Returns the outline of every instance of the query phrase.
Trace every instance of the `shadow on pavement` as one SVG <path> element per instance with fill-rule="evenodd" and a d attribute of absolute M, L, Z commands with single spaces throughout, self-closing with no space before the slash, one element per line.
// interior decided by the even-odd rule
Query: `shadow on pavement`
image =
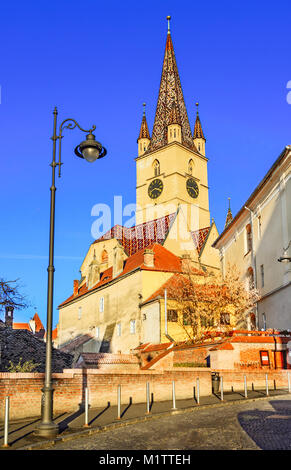
<path fill-rule="evenodd" d="M 271 400 L 270 403 L 275 411 L 263 411 L 255 410 L 242 412 L 238 414 L 238 421 L 242 428 L 257 445 L 261 450 L 291 450 L 291 400 Z"/>

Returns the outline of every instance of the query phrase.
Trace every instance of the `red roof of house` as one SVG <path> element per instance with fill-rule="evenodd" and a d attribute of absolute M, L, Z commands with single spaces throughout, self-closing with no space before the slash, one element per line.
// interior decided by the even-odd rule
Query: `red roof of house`
<path fill-rule="evenodd" d="M 58 333 L 58 329 L 57 327 L 53 330 L 52 331 L 52 340 L 53 340 L 57 339 Z"/>
<path fill-rule="evenodd" d="M 33 319 L 35 322 L 36 329 L 34 330 L 37 332 L 44 329 L 44 327 L 37 313 L 35 313 L 35 316 L 34 314 Z"/>
<path fill-rule="evenodd" d="M 31 329 L 28 323 L 13 323 L 13 329 L 19 329 L 31 331 Z"/>
<path fill-rule="evenodd" d="M 137 252 L 125 260 L 123 271 L 115 278 L 117 279 L 133 271 L 138 268 L 143 270 L 169 272 L 181 272 L 181 259 L 175 255 L 158 243 L 154 243 L 148 247 L 154 251 L 154 267 L 149 267 L 144 264 L 144 249 Z M 112 280 L 112 266 L 102 273 L 100 281 L 89 290 L 86 284 L 83 284 L 79 290 L 78 295 L 72 295 L 58 306 L 60 307 L 75 299 L 108 283 Z"/>

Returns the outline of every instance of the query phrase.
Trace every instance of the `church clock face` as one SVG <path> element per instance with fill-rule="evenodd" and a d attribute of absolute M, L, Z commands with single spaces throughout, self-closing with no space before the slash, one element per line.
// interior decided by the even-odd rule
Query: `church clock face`
<path fill-rule="evenodd" d="M 163 182 L 159 179 L 154 179 L 150 184 L 148 188 L 148 194 L 150 198 L 155 199 L 158 197 L 159 197 L 163 190 Z"/>
<path fill-rule="evenodd" d="M 186 186 L 188 194 L 193 198 L 197 198 L 199 194 L 199 189 L 197 184 L 194 178 L 188 178 L 186 182 Z"/>

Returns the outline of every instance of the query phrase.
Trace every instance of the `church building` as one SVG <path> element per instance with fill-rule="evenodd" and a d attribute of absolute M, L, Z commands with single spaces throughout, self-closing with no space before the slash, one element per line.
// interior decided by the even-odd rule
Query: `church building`
<path fill-rule="evenodd" d="M 190 261 L 198 276 L 206 270 L 220 270 L 219 251 L 212 246 L 219 235 L 214 220 L 210 220 L 208 185 L 208 159 L 206 155 L 206 140 L 200 119 L 197 102 L 196 118 L 192 132 L 185 104 L 173 46 L 168 17 L 168 29 L 159 91 L 153 128 L 150 135 L 144 108 L 140 130 L 137 141 L 136 174 L 136 225 L 130 228 L 117 225 L 91 244 L 81 266 L 81 280 L 74 280 L 72 295 L 59 305 L 59 316 L 57 344 L 60 348 L 79 337 L 83 352 L 99 352 L 126 353 L 145 342 L 163 342 L 183 339 L 183 333 L 174 319 L 163 325 L 165 302 L 162 296 L 155 297 L 155 302 L 149 301 L 157 291 L 163 292 L 163 287 L 175 273 L 182 271 L 184 264 Z"/>

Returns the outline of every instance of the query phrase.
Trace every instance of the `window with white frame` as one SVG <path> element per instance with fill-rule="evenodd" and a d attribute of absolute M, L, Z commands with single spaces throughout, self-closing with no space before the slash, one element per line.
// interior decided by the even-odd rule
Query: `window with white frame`
<path fill-rule="evenodd" d="M 100 327 L 95 327 L 95 336 L 97 339 L 100 338 Z"/>
<path fill-rule="evenodd" d="M 130 323 L 130 332 L 131 334 L 135 334 L 136 330 L 136 322 L 135 320 L 131 320 Z"/>
<path fill-rule="evenodd" d="M 82 316 L 82 307 L 79 307 L 78 310 L 78 319 L 80 320 Z"/>
<path fill-rule="evenodd" d="M 121 336 L 122 331 L 121 327 L 121 323 L 118 323 L 117 326 L 117 336 Z"/>
<path fill-rule="evenodd" d="M 101 297 L 99 301 L 99 312 L 104 312 L 104 297 Z"/>

